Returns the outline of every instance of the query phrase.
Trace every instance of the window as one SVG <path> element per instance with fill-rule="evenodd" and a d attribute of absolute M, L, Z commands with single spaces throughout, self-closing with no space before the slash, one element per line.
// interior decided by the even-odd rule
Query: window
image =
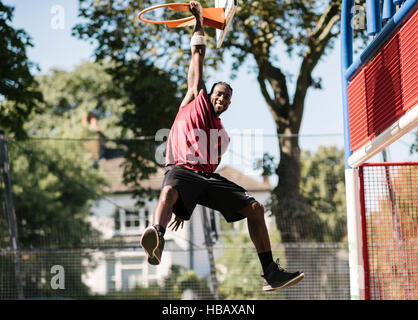
<path fill-rule="evenodd" d="M 145 222 L 145 228 L 146 228 L 150 225 L 149 216 L 149 210 L 147 209 L 144 210 Z"/>
<path fill-rule="evenodd" d="M 137 209 L 117 209 L 114 214 L 115 230 L 116 234 L 122 235 L 125 234 L 140 234 L 140 227 L 144 228 L 146 221 L 141 221 L 144 217 L 144 213 L 146 213 L 141 210 Z"/>
<path fill-rule="evenodd" d="M 136 258 L 125 258 L 121 260 L 121 264 L 124 265 L 142 265 L 145 261 L 145 257 L 140 257 Z"/>
<path fill-rule="evenodd" d="M 139 212 L 137 211 L 125 211 L 125 222 L 124 220 L 125 227 L 125 231 L 138 230 L 138 229 L 140 225 L 140 221 Z"/>
<path fill-rule="evenodd" d="M 158 272 L 158 267 L 149 265 L 144 253 L 119 252 L 113 257 L 108 257 L 106 261 L 106 272 L 107 290 L 108 292 L 117 291 L 129 291 L 134 289 L 137 287 L 148 287 L 151 283 L 156 283 L 159 277 Z"/>
<path fill-rule="evenodd" d="M 117 208 L 114 212 L 114 216 L 115 230 L 120 231 L 121 227 L 120 222 L 120 216 L 121 216 L 119 208 L 118 210 Z"/>
<path fill-rule="evenodd" d="M 112 292 L 110 291 L 115 291 L 116 287 L 115 278 L 115 261 L 113 260 L 109 260 L 108 259 L 106 268 L 107 278 L 107 291 Z"/>
<path fill-rule="evenodd" d="M 147 265 L 148 267 L 148 274 L 152 276 L 156 276 L 157 274 L 157 270 L 158 272 L 157 266 L 153 265 Z"/>

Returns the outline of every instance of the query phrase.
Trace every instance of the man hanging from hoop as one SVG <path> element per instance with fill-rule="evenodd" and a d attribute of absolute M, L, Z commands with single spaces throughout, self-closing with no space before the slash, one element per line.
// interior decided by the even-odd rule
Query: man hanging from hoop
<path fill-rule="evenodd" d="M 229 143 L 229 138 L 221 123 L 220 115 L 227 110 L 230 104 L 233 91 L 229 84 L 222 82 L 215 83 L 208 95 L 203 80 L 203 69 L 206 46 L 206 42 L 203 25 L 202 10 L 200 3 L 196 1 L 191 1 L 190 6 L 196 22 L 191 40 L 191 60 L 188 73 L 188 91 L 181 104 L 177 115 L 171 129 L 167 145 L 165 175 L 158 203 L 153 214 L 153 225 L 147 228 L 141 238 L 141 244 L 147 255 L 149 264 L 160 265 L 164 244 L 164 234 L 174 211 L 175 217 L 169 226 L 174 231 L 183 226 L 185 220 L 189 220 L 197 203 L 220 212 L 228 222 L 235 222 L 246 218 L 250 237 L 255 247 L 263 269 L 263 291 L 273 290 L 293 285 L 304 278 L 304 274 L 300 272 L 288 272 L 281 268 L 273 259 L 269 237 L 264 215 L 264 207 L 249 194 L 245 189 L 214 172 L 218 165 L 222 155 Z"/>

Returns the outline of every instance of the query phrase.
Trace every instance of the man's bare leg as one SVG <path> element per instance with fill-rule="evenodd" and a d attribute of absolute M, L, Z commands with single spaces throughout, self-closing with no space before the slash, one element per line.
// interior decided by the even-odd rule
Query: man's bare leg
<path fill-rule="evenodd" d="M 156 265 L 160 264 L 161 260 L 162 252 L 164 248 L 164 238 L 165 230 L 172 217 L 172 208 L 178 199 L 179 195 L 177 190 L 170 186 L 165 186 L 161 191 L 158 203 L 154 211 L 153 218 L 153 225 L 145 229 L 140 241 L 142 246 L 148 257 L 148 262 L 151 264 Z"/>
<path fill-rule="evenodd" d="M 265 272 L 271 263 L 274 262 L 272 255 L 271 246 L 269 235 L 265 220 L 264 213 L 264 207 L 258 202 L 254 202 L 238 212 L 246 217 L 247 217 L 247 223 L 250 237 L 256 249 L 259 258 L 262 265 L 263 271 Z"/>
<path fill-rule="evenodd" d="M 250 237 L 255 246 L 257 253 L 271 251 L 271 246 L 268 232 L 267 227 L 265 221 L 264 212 L 264 208 L 259 202 L 254 202 L 238 212 L 246 217 L 247 217 L 247 221 Z"/>
<path fill-rule="evenodd" d="M 165 229 L 170 221 L 172 217 L 172 209 L 174 205 L 178 199 L 179 195 L 177 190 L 170 186 L 165 186 L 161 191 L 160 195 L 159 200 L 153 214 L 153 225 L 159 225 Z"/>
<path fill-rule="evenodd" d="M 300 272 L 288 272 L 281 268 L 280 268 L 278 264 L 274 262 L 272 254 L 270 240 L 264 216 L 264 208 L 259 202 L 255 202 L 239 211 L 241 214 L 247 217 L 248 228 L 251 240 L 254 244 L 263 269 L 264 275 L 263 274 L 264 279 L 263 288 L 264 291 L 269 291 L 291 286 L 296 284 L 304 278 L 304 274 Z"/>

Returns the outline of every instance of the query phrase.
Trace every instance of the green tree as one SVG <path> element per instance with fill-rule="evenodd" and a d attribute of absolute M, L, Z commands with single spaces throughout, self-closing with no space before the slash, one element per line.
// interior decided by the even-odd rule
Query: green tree
<path fill-rule="evenodd" d="M 185 269 L 184 267 L 176 265 L 171 265 L 170 272 L 166 278 L 164 279 L 163 284 L 160 289 L 160 299 L 180 299 L 184 291 L 188 289 L 192 289 L 199 299 L 213 299 L 213 295 L 210 291 L 205 280 L 200 278 L 194 271 Z"/>
<path fill-rule="evenodd" d="M 118 101 L 101 99 L 100 94 L 107 90 L 110 82 L 102 68 L 94 64 L 85 64 L 80 66 L 72 73 L 54 70 L 49 75 L 37 77 L 45 99 L 39 106 L 40 113 L 31 113 L 23 126 L 23 131 L 30 133 L 31 139 L 9 140 L 9 156 L 15 209 L 18 225 L 19 243 L 22 250 L 22 271 L 25 275 L 25 297 L 38 296 L 52 296 L 79 297 L 88 295 L 88 289 L 83 283 L 81 277 L 90 266 L 81 262 L 89 260 L 89 255 L 79 249 L 86 245 L 97 244 L 100 239 L 100 234 L 94 230 L 88 220 L 92 203 L 104 195 L 105 180 L 93 166 L 95 158 L 84 139 L 89 138 L 97 139 L 97 132 L 82 124 L 83 116 L 90 110 L 109 114 L 102 125 L 112 129 L 118 115 Z M 67 284 L 71 283 L 71 287 L 64 290 L 52 290 L 49 281 L 51 277 L 50 270 L 52 265 L 62 265 L 65 269 Z M 7 228 L 1 228 L 0 238 L 2 248 L 8 246 Z M 109 129 L 110 134 L 120 134 Z"/>
<path fill-rule="evenodd" d="M 124 100 L 112 97 L 111 93 L 116 91 L 116 86 L 111 77 L 106 71 L 106 66 L 102 64 L 86 62 L 77 66 L 71 71 L 65 71 L 57 69 L 50 70 L 48 74 L 37 76 L 44 98 L 44 102 L 38 106 L 42 114 L 34 116 L 25 128 L 30 134 L 44 137 L 75 138 L 93 138 L 97 136 L 97 130 L 103 130 L 108 138 L 113 139 L 121 136 L 122 129 L 119 123 L 123 110 Z M 93 114 L 99 121 L 100 128 L 91 130 L 88 125 L 82 125 L 89 114 Z"/>
<path fill-rule="evenodd" d="M 20 137 L 25 135 L 23 128 L 24 123 L 32 112 L 37 111 L 37 104 L 43 99 L 40 93 L 37 89 L 37 84 L 31 70 L 36 66 L 28 60 L 26 48 L 33 46 L 30 36 L 23 30 L 13 28 L 10 24 L 13 17 L 13 8 L 0 2 L 0 126 L 10 134 Z"/>
<path fill-rule="evenodd" d="M 338 243 L 346 241 L 346 208 L 344 174 L 345 176 L 344 153 L 343 148 L 320 146 L 316 152 L 302 151 L 301 160 L 301 179 L 300 183 L 301 205 L 305 213 L 303 217 L 295 221 L 287 220 L 288 225 L 283 232 L 292 232 L 296 234 L 304 235 L 304 241 Z M 333 268 L 329 268 L 320 257 L 326 254 L 328 261 L 338 261 L 336 250 L 328 250 L 318 247 L 307 250 L 297 247 L 291 249 L 293 258 L 288 265 L 291 270 L 302 265 L 310 270 L 311 274 L 318 275 L 311 281 L 311 285 L 320 289 L 320 299 L 332 298 L 334 288 L 341 288 L 341 277 Z M 291 291 L 287 293 L 289 298 L 296 298 L 295 293 Z"/>
<path fill-rule="evenodd" d="M 289 237 L 288 233 L 299 234 L 305 234 L 304 239 L 308 241 L 327 242 L 338 242 L 343 241 L 346 234 L 346 210 L 344 172 L 344 151 L 334 146 L 320 146 L 317 151 L 313 153 L 308 150 L 302 151 L 301 156 L 301 170 L 300 191 L 301 195 L 300 199 L 301 203 L 300 205 L 304 212 L 303 219 L 287 220 L 281 223 L 287 225 L 281 232 L 283 238 Z M 262 162 L 257 160 L 256 168 L 262 168 L 264 174 L 268 175 L 272 174 L 271 168 L 275 166 L 276 160 L 272 156 L 265 154 Z M 271 210 L 273 205 L 270 201 L 267 207 Z"/>
<path fill-rule="evenodd" d="M 96 170 L 91 168 L 91 160 L 84 156 L 87 152 L 78 142 L 54 142 L 29 140 L 31 141 L 11 141 L 9 145 L 9 156 L 13 189 L 14 204 L 18 223 L 19 241 L 23 248 L 28 248 L 48 246 L 56 246 L 77 247 L 84 243 L 91 237 L 95 235 L 94 231 L 86 220 L 90 213 L 90 207 L 93 201 L 99 199 L 102 194 L 105 181 Z"/>
<path fill-rule="evenodd" d="M 314 274 L 319 276 L 309 280 L 311 285 L 317 288 L 321 288 L 321 297 L 326 298 L 328 293 L 333 294 L 329 287 L 337 287 L 340 280 L 337 274 L 328 272 L 329 270 L 322 265 L 323 261 L 318 261 L 318 256 L 325 253 L 323 248 L 312 248 L 308 249 L 294 245 L 287 252 L 287 247 L 281 245 L 286 232 L 292 232 L 296 234 L 305 234 L 305 240 L 313 242 L 343 242 L 346 232 L 345 186 L 344 181 L 344 151 L 334 146 L 326 147 L 320 146 L 316 152 L 302 151 L 301 162 L 301 176 L 300 187 L 303 212 L 309 213 L 304 216 L 305 221 L 287 221 L 288 225 L 280 232 L 275 228 L 275 224 L 271 225 L 269 230 L 274 258 L 279 256 L 281 265 L 289 270 L 296 270 L 302 266 L 310 271 L 310 275 Z M 216 262 L 220 279 L 220 293 L 227 299 L 281 299 L 285 298 L 294 299 L 300 298 L 294 290 L 284 292 L 265 293 L 260 290 L 262 283 L 260 279 L 261 267 L 248 234 L 245 223 L 241 223 L 239 231 L 233 230 L 225 231 L 225 224 L 222 235 L 227 248 Z M 265 154 L 263 158 L 263 174 L 271 174 L 276 162 L 272 156 Z M 308 291 L 306 295 L 313 294 L 317 296 L 318 292 Z M 327 283 L 325 285 L 321 279 L 326 279 Z M 271 210 L 271 204 L 265 207 Z M 329 255 L 335 252 L 331 250 Z M 334 259 L 330 255 L 328 259 Z"/>
<path fill-rule="evenodd" d="M 45 97 L 45 102 L 42 106 L 45 115 L 36 118 L 36 122 L 31 123 L 31 132 L 35 134 L 42 133 L 47 136 L 53 133 L 55 137 L 70 138 L 97 138 L 97 131 L 91 130 L 81 124 L 86 115 L 93 113 L 99 120 L 100 129 L 108 141 L 107 147 L 123 148 L 125 160 L 124 182 L 134 187 L 134 195 L 140 204 L 143 197 L 156 195 L 155 191 L 141 187 L 141 180 L 148 178 L 150 174 L 156 172 L 156 149 L 161 142 L 155 141 L 154 136 L 156 132 L 155 128 L 169 128 L 170 122 L 175 115 L 179 104 L 176 86 L 172 80 L 171 75 L 141 60 L 134 60 L 123 63 L 112 61 L 102 61 L 102 63 L 85 63 L 78 66 L 71 72 L 52 70 L 49 74 L 38 78 Z M 150 138 L 144 140 L 136 138 L 147 136 Z"/>
<path fill-rule="evenodd" d="M 43 141 L 27 140 L 23 141 L 13 140 L 9 142 L 10 173 L 12 180 L 14 205 L 17 221 L 21 262 L 21 270 L 24 281 L 24 297 L 76 297 L 88 295 L 88 288 L 82 283 L 82 275 L 90 266 L 85 264 L 89 257 L 81 248 L 87 244 L 98 243 L 100 234 L 92 228 L 88 220 L 92 203 L 100 197 L 105 181 L 95 170 L 91 169 L 91 161 L 82 155 L 86 153 L 78 143 L 56 144 Z M 51 276 L 51 269 L 52 265 L 61 265 L 65 268 L 66 290 L 52 290 L 50 284 Z M 13 270 L 11 257 L 7 255 L 1 264 L 2 268 L 6 268 L 8 279 L 13 279 Z M 8 247 L 8 228 L 0 228 L 1 247 Z M 10 291 L 4 291 L 0 289 L 0 295 L 4 298 L 10 298 Z"/>
<path fill-rule="evenodd" d="M 206 280 L 201 278 L 192 270 L 184 270 L 182 274 L 178 280 L 180 284 L 180 289 L 183 294 L 187 290 L 192 290 L 198 300 L 213 300 L 214 296 L 210 289 Z"/>
<path fill-rule="evenodd" d="M 157 196 L 158 192 L 148 189 L 144 189 L 141 185 L 142 180 L 149 178 L 151 174 L 156 172 L 156 166 L 160 164 L 156 156 L 158 145 L 163 143 L 154 138 L 159 129 L 169 129 L 180 105 L 180 97 L 178 88 L 171 74 L 156 67 L 148 62 L 141 60 L 130 60 L 123 63 L 115 62 L 115 67 L 106 69 L 118 86 L 112 96 L 123 101 L 121 118 L 118 124 L 122 128 L 122 137 L 133 137 L 133 140 L 119 142 L 126 149 L 124 168 L 124 183 L 133 185 L 133 194 L 139 204 L 143 203 L 143 199 L 147 196 L 151 198 Z M 135 137 L 150 137 L 145 140 L 136 140 Z"/>
<path fill-rule="evenodd" d="M 162 122 L 162 126 L 168 124 L 165 114 L 172 112 L 173 116 L 176 109 L 171 102 L 176 98 L 173 93 L 176 89 L 168 74 L 156 68 L 141 61 L 136 61 L 116 68 L 114 62 L 105 61 L 101 63 L 84 63 L 76 67 L 70 72 L 59 70 L 53 70 L 48 74 L 37 77 L 46 101 L 39 106 L 43 114 L 32 117 L 31 121 L 24 128 L 33 135 L 44 137 L 52 136 L 56 139 L 84 139 L 89 138 L 93 141 L 77 142 L 88 147 L 97 144 L 98 134 L 104 134 L 104 138 L 109 140 L 106 146 L 124 148 L 126 161 L 125 182 L 136 185 L 137 198 L 141 200 L 148 191 L 141 188 L 140 181 L 156 170 L 149 160 L 155 161 L 156 143 L 153 136 L 155 132 L 150 123 Z M 87 115 L 93 113 L 99 120 L 99 125 L 94 128 L 88 125 L 82 125 Z M 151 135 L 151 141 L 135 140 L 136 136 Z M 163 94 L 158 95 L 150 94 L 158 88 Z M 93 163 L 97 158 L 92 155 L 89 161 Z M 62 143 L 64 150 L 68 147 Z"/>
<path fill-rule="evenodd" d="M 310 212 L 311 222 L 304 227 L 309 226 L 308 230 L 304 232 L 308 235 L 309 240 L 332 242 L 338 242 L 342 241 L 346 234 L 346 210 L 344 172 L 344 151 L 334 146 L 326 147 L 320 146 L 315 153 L 308 151 L 303 151 L 301 158 L 301 192 L 307 212 Z"/>

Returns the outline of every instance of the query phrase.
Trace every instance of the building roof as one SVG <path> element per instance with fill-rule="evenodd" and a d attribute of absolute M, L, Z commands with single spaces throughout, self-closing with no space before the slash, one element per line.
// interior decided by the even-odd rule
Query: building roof
<path fill-rule="evenodd" d="M 109 182 L 109 186 L 106 191 L 113 193 L 128 193 L 133 190 L 132 186 L 123 185 L 123 166 L 124 158 L 120 157 L 115 159 L 102 160 L 100 164 L 100 170 L 105 176 Z M 250 192 L 259 191 L 271 191 L 271 185 L 266 181 L 261 182 L 256 180 L 229 166 L 223 166 L 217 171 L 220 175 L 241 186 Z M 164 176 L 164 171 L 162 168 L 158 168 L 156 173 L 151 175 L 149 179 L 143 180 L 141 182 L 141 186 L 145 188 L 150 188 L 153 190 L 160 190 L 161 188 Z"/>
<path fill-rule="evenodd" d="M 261 182 L 256 180 L 247 175 L 244 174 L 238 170 L 233 168 L 229 166 L 223 166 L 219 170 L 215 171 L 222 176 L 246 189 L 248 191 L 271 191 L 271 187 L 267 180 Z"/>
<path fill-rule="evenodd" d="M 100 170 L 108 180 L 109 186 L 106 191 L 113 193 L 130 193 L 133 189 L 133 185 L 125 185 L 123 182 L 123 164 L 125 159 L 121 157 L 118 158 L 103 160 L 100 163 Z M 162 184 L 164 175 L 163 169 L 159 168 L 155 174 L 151 175 L 149 179 L 143 180 L 141 182 L 141 186 L 147 189 L 150 188 L 153 190 L 157 190 L 161 189 Z"/>

